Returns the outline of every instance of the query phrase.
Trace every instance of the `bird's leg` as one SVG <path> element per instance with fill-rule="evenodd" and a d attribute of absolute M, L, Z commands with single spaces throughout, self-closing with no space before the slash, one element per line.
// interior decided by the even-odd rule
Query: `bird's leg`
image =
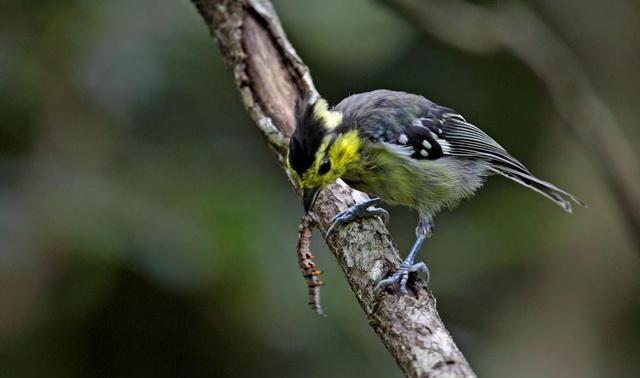
<path fill-rule="evenodd" d="M 366 201 L 356 204 L 345 210 L 340 212 L 334 216 L 330 222 L 326 234 L 326 238 L 330 235 L 336 225 L 345 225 L 357 219 L 370 218 L 378 216 L 382 217 L 385 224 L 388 222 L 389 214 L 385 209 L 377 207 L 376 206 L 381 204 L 382 200 L 379 198 L 373 198 Z"/>
<path fill-rule="evenodd" d="M 430 274 L 427 265 L 423 262 L 414 263 L 416 255 L 427 238 L 431 236 L 433 229 L 433 224 L 431 219 L 427 217 L 421 217 L 418 225 L 416 228 L 416 240 L 412 248 L 406 258 L 404 259 L 399 268 L 394 274 L 387 278 L 380 281 L 376 286 L 374 290 L 377 291 L 395 283 L 399 283 L 400 291 L 401 294 L 406 294 L 407 290 L 406 286 L 409 277 L 409 273 L 414 272 L 421 272 L 425 273 L 427 283 L 429 282 Z"/>

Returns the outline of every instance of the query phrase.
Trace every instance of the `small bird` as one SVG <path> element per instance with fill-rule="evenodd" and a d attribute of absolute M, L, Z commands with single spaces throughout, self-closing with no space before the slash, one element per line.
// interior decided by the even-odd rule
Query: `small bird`
<path fill-rule="evenodd" d="M 290 140 L 287 162 L 290 170 L 303 190 L 303 204 L 306 212 L 311 211 L 321 189 L 340 178 L 353 188 L 369 194 L 372 198 L 337 214 L 330 223 L 327 235 L 338 225 L 344 225 L 356 219 L 377 216 L 389 217 L 385 209 L 377 207 L 383 202 L 393 205 L 407 206 L 416 210 L 419 216 L 415 243 L 397 271 L 377 284 L 376 290 L 398 283 L 401 294 L 407 292 L 406 286 L 410 272 L 424 272 L 429 279 L 429 270 L 423 262 L 415 263 L 415 257 L 425 240 L 432 234 L 434 215 L 443 208 L 454 208 L 462 199 L 470 197 L 482 186 L 487 176 L 498 174 L 525 186 L 545 196 L 570 213 L 572 209 L 569 199 L 585 207 L 583 202 L 567 192 L 534 176 L 529 170 L 489 136 L 452 109 L 438 105 L 418 95 L 388 90 L 376 90 L 349 96 L 329 110 L 327 101 L 321 98 L 312 102 L 305 100 L 297 108 L 297 127 Z"/>

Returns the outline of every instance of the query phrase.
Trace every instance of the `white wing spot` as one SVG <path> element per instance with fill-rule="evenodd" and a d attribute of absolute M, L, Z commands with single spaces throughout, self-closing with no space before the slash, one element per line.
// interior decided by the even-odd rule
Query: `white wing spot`
<path fill-rule="evenodd" d="M 432 146 L 427 140 L 423 140 L 422 145 L 427 149 L 431 149 L 432 147 Z"/>
<path fill-rule="evenodd" d="M 423 150 L 420 151 L 420 154 L 424 157 L 428 157 L 428 153 L 427 151 L 423 149 Z"/>
<path fill-rule="evenodd" d="M 408 136 L 405 134 L 401 134 L 398 139 L 399 143 L 403 144 L 407 144 L 408 142 Z"/>
<path fill-rule="evenodd" d="M 435 132 L 430 131 L 430 133 L 431 137 L 435 140 L 439 138 L 438 137 Z"/>

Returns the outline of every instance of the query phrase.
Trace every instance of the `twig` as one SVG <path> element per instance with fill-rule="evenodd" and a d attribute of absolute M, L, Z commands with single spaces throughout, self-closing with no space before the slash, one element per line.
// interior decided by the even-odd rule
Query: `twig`
<path fill-rule="evenodd" d="M 320 300 L 320 287 L 324 284 L 319 278 L 321 271 L 316 266 L 313 260 L 314 257 L 310 250 L 310 245 L 312 234 L 312 227 L 317 223 L 313 218 L 313 213 L 308 213 L 303 216 L 298 230 L 298 240 L 296 250 L 300 268 L 307 283 L 309 294 L 309 304 L 314 311 L 321 316 L 325 316 Z"/>
<path fill-rule="evenodd" d="M 410 377 L 475 377 L 474 373 L 444 326 L 436 310 L 434 297 L 419 281 L 413 284 L 413 295 L 396 296 L 384 294 L 377 299 L 373 289 L 375 281 L 400 265 L 399 254 L 384 225 L 379 220 L 366 220 L 349 226 L 325 240 L 336 258 L 371 325 L 406 375 Z M 246 109 L 282 163 L 285 159 L 287 141 L 295 127 L 294 111 L 296 102 L 303 97 L 317 95 L 307 68 L 299 58 L 287 39 L 271 3 L 266 0 L 191 0 L 196 6 L 216 40 L 226 62 L 233 72 L 234 78 Z M 332 216 L 364 198 L 363 194 L 353 190 L 339 181 L 324 190 L 315 207 L 321 228 L 325 229 Z"/>
<path fill-rule="evenodd" d="M 588 151 L 588 155 L 593 157 L 598 170 L 611 190 L 620 210 L 625 217 L 631 236 L 640 248 L 640 169 L 637 158 L 616 117 L 596 91 L 573 53 L 554 32 L 529 9 L 516 0 L 491 7 L 472 4 L 462 0 L 379 0 L 425 33 L 461 50 L 473 53 L 492 53 L 503 50 L 512 54 L 531 70 L 545 85 L 554 106 L 564 123 Z"/>

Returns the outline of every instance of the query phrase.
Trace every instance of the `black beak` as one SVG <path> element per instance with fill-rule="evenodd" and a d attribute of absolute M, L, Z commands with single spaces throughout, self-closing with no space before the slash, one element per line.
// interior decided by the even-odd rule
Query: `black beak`
<path fill-rule="evenodd" d="M 320 192 L 321 188 L 317 187 L 319 188 L 305 189 L 304 188 L 303 197 L 303 204 L 305 212 L 309 212 L 313 207 L 317 199 Z"/>

